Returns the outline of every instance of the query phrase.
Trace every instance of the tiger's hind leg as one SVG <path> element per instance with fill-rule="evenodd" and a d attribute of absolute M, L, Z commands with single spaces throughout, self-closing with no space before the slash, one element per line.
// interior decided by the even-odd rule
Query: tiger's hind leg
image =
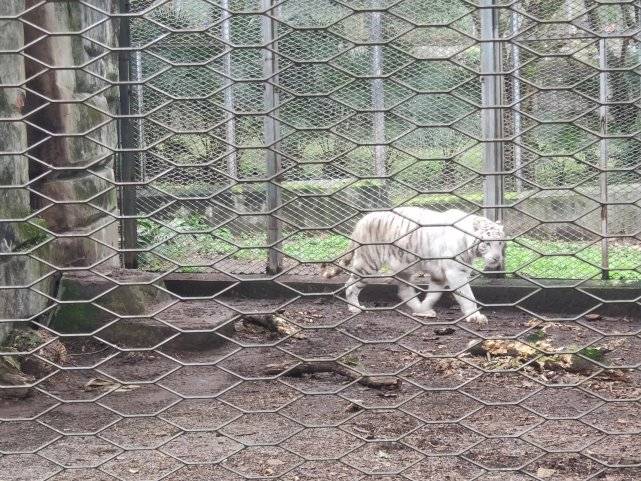
<path fill-rule="evenodd" d="M 362 250 L 357 250 L 352 260 L 351 269 L 353 271 L 345 285 L 346 291 L 345 293 L 348 304 L 348 310 L 353 313 L 358 313 L 362 312 L 362 306 L 359 302 L 359 296 L 366 284 L 365 280 L 360 276 L 369 274 L 369 269 L 366 268 L 362 258 Z"/>
<path fill-rule="evenodd" d="M 437 317 L 434 308 L 434 306 L 441 297 L 444 291 L 445 287 L 442 283 L 431 281 L 427 292 L 425 298 L 421 304 L 420 309 L 415 312 L 419 313 L 423 317 L 433 318 Z"/>
<path fill-rule="evenodd" d="M 362 290 L 366 284 L 362 279 L 354 274 L 352 274 L 349 278 L 345 285 L 346 287 L 346 299 L 348 303 L 348 310 L 353 313 L 358 313 L 362 312 L 362 307 L 359 303 L 358 299 L 360 294 Z"/>

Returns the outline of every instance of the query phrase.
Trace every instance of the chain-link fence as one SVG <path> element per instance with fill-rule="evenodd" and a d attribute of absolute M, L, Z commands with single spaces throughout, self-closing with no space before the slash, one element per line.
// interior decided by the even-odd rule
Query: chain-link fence
<path fill-rule="evenodd" d="M 636 1 L 562 0 L 10 0 L 0 7 L 0 481 L 286 480 L 629 481 L 641 479 L 641 289 L 639 100 L 641 96 L 641 4 Z M 413 205 L 443 212 L 458 208 L 470 217 L 412 217 L 416 211 L 401 209 L 397 218 L 379 212 Z M 498 262 L 504 278 L 485 279 L 482 259 Z M 353 230 L 367 212 L 375 212 L 368 229 Z M 452 294 L 459 306 L 435 303 L 442 293 Z"/>
<path fill-rule="evenodd" d="M 465 3 L 449 8 L 417 2 L 287 2 L 271 5 L 252 2 L 221 4 L 197 1 L 158 4 L 131 2 L 131 23 L 132 67 L 131 112 L 137 115 L 131 147 L 137 149 L 135 181 L 140 182 L 135 213 L 142 216 L 132 244 L 150 251 L 139 258 L 143 268 L 160 272 L 178 264 L 183 271 L 249 273 L 295 269 L 302 263 L 336 258 L 347 245 L 346 235 L 363 210 L 413 205 L 474 210 L 484 207 L 493 218 L 504 218 L 515 240 L 508 246 L 508 272 L 530 278 L 638 278 L 636 239 L 636 143 L 638 74 L 634 72 L 638 54 L 636 5 L 552 1 L 544 6 L 523 2 L 496 8 Z M 172 236 L 176 229 L 212 230 L 204 236 L 178 236 L 154 249 L 156 241 Z M 227 244 L 230 238 L 243 239 L 240 252 Z M 276 246 L 269 263 L 267 246 Z"/>

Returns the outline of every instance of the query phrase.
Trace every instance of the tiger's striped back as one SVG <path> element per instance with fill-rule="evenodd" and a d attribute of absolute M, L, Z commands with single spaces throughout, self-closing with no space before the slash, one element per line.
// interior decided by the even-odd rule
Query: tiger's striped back
<path fill-rule="evenodd" d="M 402 207 L 389 211 L 371 212 L 359 220 L 354 228 L 349 251 L 338 261 L 341 268 L 351 266 L 351 270 L 358 274 L 369 275 L 375 274 L 385 265 L 389 265 L 393 271 L 409 266 L 417 270 L 419 261 L 432 259 L 435 264 L 441 259 L 458 257 L 467 262 L 471 260 L 468 250 L 476 239 L 464 231 L 472 231 L 470 226 L 471 216 L 459 210 L 451 210 L 440 212 L 418 207 Z M 322 267 L 324 277 L 332 277 L 340 273 L 341 269 L 334 265 Z M 462 230 L 452 226 L 461 224 Z"/>

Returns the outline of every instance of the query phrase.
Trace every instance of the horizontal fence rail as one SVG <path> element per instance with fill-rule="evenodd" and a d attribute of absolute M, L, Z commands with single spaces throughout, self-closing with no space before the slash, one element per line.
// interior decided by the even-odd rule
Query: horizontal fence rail
<path fill-rule="evenodd" d="M 0 3 L 0 481 L 307 480 L 631 481 L 641 479 L 641 241 L 641 138 L 641 3 L 636 1 L 556 0 L 13 0 Z"/>

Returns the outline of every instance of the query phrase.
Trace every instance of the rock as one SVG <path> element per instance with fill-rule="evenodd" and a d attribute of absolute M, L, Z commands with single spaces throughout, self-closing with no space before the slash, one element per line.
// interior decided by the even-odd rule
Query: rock
<path fill-rule="evenodd" d="M 26 329 L 19 328 L 11 331 L 6 338 L 5 343 L 9 348 L 18 352 L 24 352 L 35 351 L 42 359 L 31 355 L 27 356 L 20 356 L 20 364 L 22 372 L 39 378 L 54 371 L 56 368 L 53 364 L 64 364 L 68 359 L 67 349 L 56 336 L 45 330 L 41 329 L 37 330 L 28 328 Z M 41 345 L 41 349 L 36 349 Z"/>
<path fill-rule="evenodd" d="M 448 335 L 454 334 L 457 330 L 451 327 L 444 327 L 442 328 L 438 328 L 434 329 L 434 333 L 439 336 Z"/>
<path fill-rule="evenodd" d="M 0 398 L 10 398 L 14 397 L 21 398 L 27 397 L 31 393 L 31 389 L 28 385 L 36 380 L 33 376 L 27 375 L 22 372 L 17 357 L 13 356 L 0 356 Z"/>
<path fill-rule="evenodd" d="M 556 470 L 542 467 L 538 468 L 536 473 L 537 477 L 542 478 L 548 478 L 555 475 L 557 472 Z"/>
<path fill-rule="evenodd" d="M 85 333 L 92 332 L 110 322 L 118 315 L 139 317 L 121 319 L 99 334 L 108 341 L 115 343 L 134 343 L 138 340 L 149 342 L 159 342 L 176 333 L 173 329 L 148 317 L 172 303 L 174 298 L 162 289 L 164 285 L 162 281 L 152 282 L 156 277 L 152 274 L 136 271 L 123 270 L 111 272 L 108 279 L 86 271 L 81 271 L 65 274 L 59 284 L 59 290 L 56 297 L 62 301 L 78 301 L 74 303 L 59 304 L 55 309 L 49 326 L 61 333 Z M 117 286 L 113 280 L 126 285 Z"/>

